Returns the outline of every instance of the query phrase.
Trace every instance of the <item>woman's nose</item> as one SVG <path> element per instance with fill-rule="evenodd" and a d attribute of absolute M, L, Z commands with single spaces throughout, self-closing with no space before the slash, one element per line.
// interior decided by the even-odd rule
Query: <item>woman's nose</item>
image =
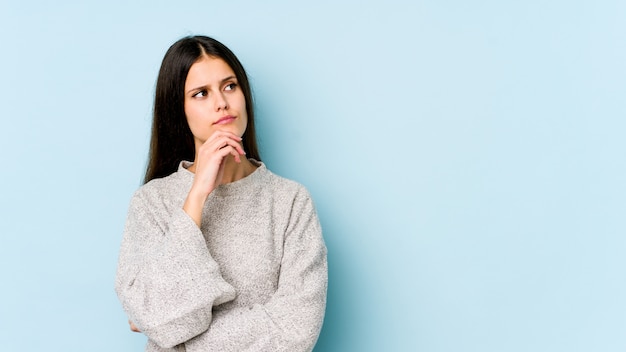
<path fill-rule="evenodd" d="M 216 97 L 216 109 L 217 111 L 221 110 L 225 110 L 228 109 L 228 104 L 223 94 L 217 94 Z"/>

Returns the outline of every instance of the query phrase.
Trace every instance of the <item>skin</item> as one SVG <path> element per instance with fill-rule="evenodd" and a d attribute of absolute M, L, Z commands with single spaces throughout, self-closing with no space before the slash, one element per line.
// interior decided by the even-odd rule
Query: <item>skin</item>
<path fill-rule="evenodd" d="M 130 330 L 134 332 L 141 332 L 134 324 L 131 320 L 128 320 L 129 326 L 130 326 Z"/>
<path fill-rule="evenodd" d="M 202 212 L 206 199 L 217 186 L 239 180 L 251 174 L 257 167 L 244 157 L 245 153 L 241 144 L 242 138 L 247 126 L 247 116 L 245 98 L 238 84 L 234 71 L 221 59 L 204 55 L 191 66 L 184 87 L 185 97 L 184 106 L 188 124 L 194 137 L 195 149 L 195 159 L 193 164 L 188 170 L 194 173 L 194 180 L 182 209 L 193 219 L 197 226 L 201 227 Z M 141 332 L 129 319 L 130 331 Z M 215 123 L 229 116 L 223 123 Z"/>

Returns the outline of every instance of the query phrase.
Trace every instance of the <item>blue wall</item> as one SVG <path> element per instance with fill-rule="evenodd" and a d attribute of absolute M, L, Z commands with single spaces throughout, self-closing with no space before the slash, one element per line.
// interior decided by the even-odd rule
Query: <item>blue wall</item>
<path fill-rule="evenodd" d="M 0 187 L 0 349 L 26 351 L 141 351 L 145 339 L 130 332 L 113 290 L 117 253 L 129 198 L 139 185 L 146 158 L 153 88 L 160 61 L 169 44 L 187 34 L 207 34 L 223 41 L 235 51 L 248 69 L 256 95 L 261 152 L 267 165 L 277 173 L 307 185 L 316 200 L 329 250 L 330 276 L 327 317 L 316 351 L 624 351 L 626 347 L 626 64 L 626 2 L 594 0 L 568 1 L 389 1 L 317 2 L 306 4 L 284 1 L 240 2 L 103 1 L 87 5 L 83 2 L 0 2 L 0 120 L 0 161 L 3 169 Z"/>

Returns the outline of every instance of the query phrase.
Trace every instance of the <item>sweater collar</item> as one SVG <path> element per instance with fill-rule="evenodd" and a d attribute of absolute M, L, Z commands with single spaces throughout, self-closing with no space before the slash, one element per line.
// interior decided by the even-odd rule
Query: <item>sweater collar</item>
<path fill-rule="evenodd" d="M 239 180 L 218 186 L 213 192 L 217 195 L 223 196 L 236 193 L 240 190 L 244 189 L 251 184 L 257 183 L 265 178 L 269 172 L 264 163 L 251 158 L 247 159 L 258 167 L 249 175 Z M 182 160 L 179 165 L 176 173 L 178 177 L 190 186 L 193 182 L 194 177 L 194 173 L 187 169 L 194 163 L 190 161 Z"/>

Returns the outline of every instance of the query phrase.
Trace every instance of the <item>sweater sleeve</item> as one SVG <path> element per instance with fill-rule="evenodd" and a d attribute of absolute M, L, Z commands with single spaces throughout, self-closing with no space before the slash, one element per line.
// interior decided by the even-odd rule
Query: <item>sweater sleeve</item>
<path fill-rule="evenodd" d="M 206 331 L 211 323 L 213 306 L 235 299 L 235 289 L 222 278 L 217 264 L 209 253 L 203 235 L 190 217 L 181 208 L 167 212 L 162 205 L 150 204 L 139 191 L 131 200 L 120 251 L 115 288 L 122 305 L 130 320 L 153 342 L 159 346 L 169 348 L 182 343 Z"/>
<path fill-rule="evenodd" d="M 252 306 L 215 311 L 212 323 L 207 331 L 186 343 L 187 351 L 312 351 L 321 330 L 325 312 L 327 287 L 327 250 L 323 240 L 320 224 L 312 201 L 307 191 L 297 193 L 294 201 L 287 230 L 285 234 L 283 254 L 278 285 L 274 295 L 264 304 L 256 304 Z"/>

